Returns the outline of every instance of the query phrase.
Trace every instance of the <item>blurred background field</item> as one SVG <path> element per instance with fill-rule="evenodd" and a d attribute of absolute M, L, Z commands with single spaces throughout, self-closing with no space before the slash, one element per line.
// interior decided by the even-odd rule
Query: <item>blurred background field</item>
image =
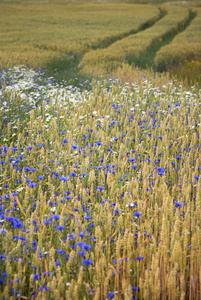
<path fill-rule="evenodd" d="M 74 4 L 55 4 L 38 4 L 1 4 L 1 14 L 0 25 L 2 29 L 0 37 L 0 60 L 1 66 L 26 63 L 32 66 L 42 66 L 52 58 L 58 58 L 67 54 L 80 55 L 91 49 L 105 47 L 113 41 L 120 39 L 127 35 L 138 31 L 144 24 L 153 22 L 158 19 L 159 12 L 158 8 L 150 6 L 145 6 L 126 4 L 119 4 L 117 7 L 113 4 L 100 4 L 96 5 L 90 4 L 82 4 L 78 5 Z"/>
<path fill-rule="evenodd" d="M 1 1 L 0 6 L 0 62 L 1 68 L 22 64 L 32 67 L 41 67 L 54 74 L 59 81 L 63 79 L 69 81 L 72 77 L 82 79 L 91 76 L 117 74 L 117 69 L 126 63 L 132 66 L 157 72 L 169 71 L 169 73 L 181 79 L 186 79 L 189 84 L 199 82 L 201 47 L 201 22 L 200 1 L 162 1 L 158 0 L 152 1 L 128 1 L 124 3 L 117 1 L 110 3 L 94 1 L 51 1 L 45 2 L 36 0 L 31 2 L 15 1 Z"/>
<path fill-rule="evenodd" d="M 136 34 L 132 34 L 125 38 L 117 41 L 105 49 L 101 49 L 90 51 L 84 55 L 82 62 L 84 69 L 87 73 L 89 67 L 91 72 L 99 73 L 100 74 L 104 72 L 110 72 L 114 71 L 121 62 L 130 61 L 131 64 L 137 62 L 140 67 L 142 63 L 141 58 L 143 56 L 149 57 L 147 52 L 151 53 L 153 44 L 157 41 L 161 42 L 168 36 L 179 30 L 180 27 L 183 28 L 184 24 L 188 21 L 189 17 L 189 12 L 186 8 L 167 6 L 163 6 L 165 7 L 160 8 L 161 12 L 161 19 L 152 26 Z"/>

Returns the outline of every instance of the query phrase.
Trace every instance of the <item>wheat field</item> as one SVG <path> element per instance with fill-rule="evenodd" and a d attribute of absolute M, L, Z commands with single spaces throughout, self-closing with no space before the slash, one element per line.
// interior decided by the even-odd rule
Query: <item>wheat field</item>
<path fill-rule="evenodd" d="M 91 49 L 96 48 L 127 35 L 132 32 L 138 31 L 143 24 L 151 21 L 158 17 L 159 11 L 157 7 L 124 4 L 120 4 L 117 8 L 114 4 L 83 4 L 79 5 L 73 4 L 29 4 L 25 5 L 21 4 L 4 4 L 0 3 L 0 25 L 3 29 L 0 34 L 0 62 L 2 67 L 17 64 L 27 64 L 31 66 L 45 65 L 50 58 L 61 57 L 65 54 L 83 54 Z"/>
<path fill-rule="evenodd" d="M 149 1 L 149 5 L 128 3 L 85 3 L 78 1 L 71 3 L 61 1 L 42 3 L 29 3 L 20 1 L 0 3 L 0 299 L 5 300 L 144 300 L 201 300 L 201 90 L 197 81 L 189 84 L 171 77 L 171 73 L 162 73 L 136 67 L 134 61 L 129 65 L 128 56 L 148 56 L 150 51 L 157 66 L 168 63 L 168 68 L 190 66 L 189 78 L 194 79 L 200 63 L 200 1 L 170 1 L 166 5 L 160 0 Z M 82 78 L 81 71 L 87 76 Z"/>

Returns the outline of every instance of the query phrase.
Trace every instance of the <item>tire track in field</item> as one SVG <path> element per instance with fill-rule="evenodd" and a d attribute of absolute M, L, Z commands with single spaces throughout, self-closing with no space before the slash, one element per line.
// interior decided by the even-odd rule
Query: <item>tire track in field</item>
<path fill-rule="evenodd" d="M 167 13 L 167 12 L 159 8 L 160 13 L 159 14 L 158 16 L 154 16 L 154 17 L 146 21 L 140 25 L 138 29 L 131 29 L 130 31 L 126 32 L 113 36 L 109 37 L 102 41 L 98 43 L 91 46 L 89 50 L 94 50 L 107 48 L 108 47 L 114 43 L 125 38 L 129 36 L 129 35 L 136 34 L 149 28 L 155 25 L 156 21 L 157 22 L 164 17 Z"/>
<path fill-rule="evenodd" d="M 192 20 L 196 17 L 196 13 L 195 13 L 190 10 L 189 11 L 189 17 L 187 21 L 183 24 L 180 29 L 175 32 L 171 32 L 164 37 L 164 38 L 159 41 L 154 41 L 150 47 L 149 49 L 140 56 L 138 60 L 136 60 L 136 58 L 129 57 L 129 59 L 127 59 L 127 62 L 132 65 L 134 62 L 136 66 L 140 68 L 146 68 L 154 70 L 152 71 L 157 71 L 161 72 L 165 71 L 165 70 L 161 68 L 157 68 L 155 64 L 154 63 L 154 59 L 157 53 L 160 49 L 162 47 L 168 44 L 170 44 L 175 37 L 182 32 L 191 24 Z"/>

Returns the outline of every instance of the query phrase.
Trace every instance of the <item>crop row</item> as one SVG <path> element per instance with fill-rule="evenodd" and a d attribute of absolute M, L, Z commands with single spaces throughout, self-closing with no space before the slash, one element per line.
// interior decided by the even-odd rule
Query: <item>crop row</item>
<path fill-rule="evenodd" d="M 152 45 L 155 41 L 164 39 L 166 36 L 175 32 L 183 26 L 189 17 L 189 13 L 188 9 L 180 7 L 171 7 L 165 6 L 161 9 L 167 13 L 167 14 L 161 19 L 149 28 L 136 34 L 131 35 L 121 40 L 114 43 L 106 49 L 99 49 L 92 51 L 87 52 L 84 56 L 81 63 L 83 68 L 83 72 L 94 72 L 100 74 L 104 72 L 111 72 L 119 66 L 119 64 L 132 57 L 134 60 L 139 58 L 141 54 L 142 54 L 152 47 Z"/>
<path fill-rule="evenodd" d="M 196 16 L 189 26 L 181 33 L 177 35 L 171 43 L 161 48 L 157 53 L 155 59 L 155 63 L 158 69 L 166 69 L 170 65 L 176 65 L 185 61 L 194 60 L 201 60 L 201 9 L 197 8 L 193 10 Z"/>

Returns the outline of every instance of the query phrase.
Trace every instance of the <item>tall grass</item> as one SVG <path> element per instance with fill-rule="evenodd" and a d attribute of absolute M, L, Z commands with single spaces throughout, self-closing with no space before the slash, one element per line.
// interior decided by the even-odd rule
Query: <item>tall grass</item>
<path fill-rule="evenodd" d="M 201 8 L 197 8 L 193 10 L 196 14 L 196 16 L 189 26 L 182 33 L 178 34 L 170 44 L 163 47 L 159 50 L 155 58 L 155 63 L 159 69 L 163 69 L 164 70 L 168 68 L 168 66 L 177 65 L 186 61 L 194 60 L 200 61 L 201 57 Z"/>

